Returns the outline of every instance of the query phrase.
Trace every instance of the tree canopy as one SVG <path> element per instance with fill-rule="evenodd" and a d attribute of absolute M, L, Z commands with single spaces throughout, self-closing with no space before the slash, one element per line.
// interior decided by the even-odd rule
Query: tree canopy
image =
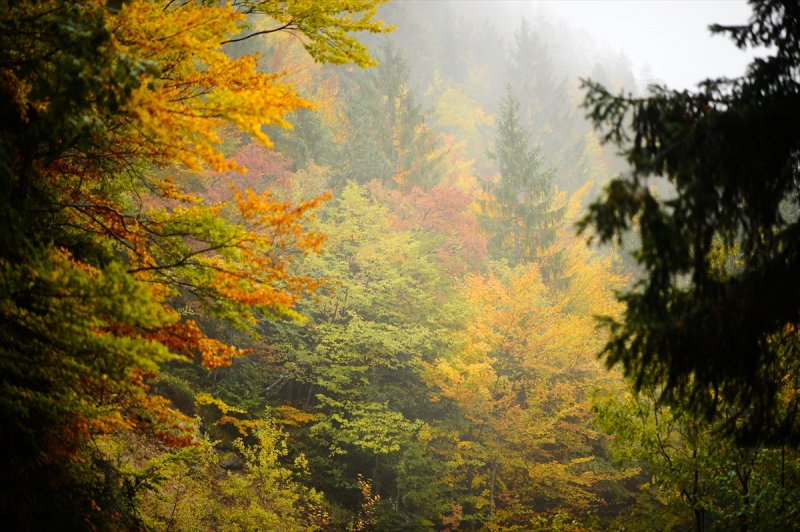
<path fill-rule="evenodd" d="M 498 257 L 507 257 L 514 264 L 541 258 L 543 251 L 555 241 L 558 223 L 563 219 L 564 210 L 553 205 L 556 192 L 554 184 L 554 170 L 545 167 L 543 160 L 537 149 L 529 147 L 529 134 L 522 125 L 519 113 L 519 105 L 509 86 L 501 103 L 494 151 L 490 155 L 497 165 L 500 179 L 496 182 L 488 182 L 485 187 L 491 198 L 486 203 L 485 224 L 488 230 L 492 250 Z"/>

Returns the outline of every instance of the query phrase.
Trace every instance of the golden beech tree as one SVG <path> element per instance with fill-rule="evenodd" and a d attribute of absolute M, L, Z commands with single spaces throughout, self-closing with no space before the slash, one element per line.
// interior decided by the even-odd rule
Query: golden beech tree
<path fill-rule="evenodd" d="M 228 56 L 224 48 L 232 42 L 279 30 L 295 31 L 316 61 L 371 63 L 365 48 L 348 34 L 353 31 L 386 32 L 371 1 L 212 2 L 31 0 L 7 5 L 0 14 L 0 218 L 4 230 L 0 238 L 0 408 L 2 448 L 0 512 L 11 527 L 44 528 L 55 515 L 61 526 L 136 528 L 136 515 L 125 487 L 137 486 L 91 444 L 101 435 L 120 430 L 146 431 L 168 445 L 190 445 L 195 439 L 195 422 L 171 409 L 167 401 L 150 393 L 148 382 L 163 361 L 191 357 L 209 368 L 227 364 L 241 350 L 206 335 L 198 322 L 182 314 L 181 308 L 198 308 L 248 330 L 263 316 L 296 316 L 295 302 L 318 285 L 315 280 L 289 273 L 291 256 L 318 250 L 324 238 L 306 229 L 305 222 L 324 197 L 293 205 L 264 192 L 237 189 L 228 202 L 211 204 L 183 186 L 179 176 L 188 171 L 241 169 L 222 152 L 223 130 L 232 128 L 269 147 L 263 126 L 287 126 L 286 113 L 311 106 L 273 73 L 259 72 L 256 55 Z M 254 31 L 247 15 L 277 22 L 271 31 Z"/>
<path fill-rule="evenodd" d="M 564 235 L 558 241 L 565 251 L 565 275 L 570 281 L 561 290 L 547 287 L 538 266 L 529 263 L 510 268 L 505 262 L 494 262 L 487 273 L 467 275 L 463 287 L 467 318 L 452 353 L 428 365 L 430 380 L 439 389 L 437 401 L 449 401 L 457 406 L 460 420 L 440 427 L 441 432 L 456 440 L 446 483 L 462 488 L 463 519 L 500 526 L 513 526 L 554 515 L 561 508 L 570 508 L 572 512 L 586 511 L 599 502 L 600 485 L 620 476 L 596 459 L 596 451 L 602 447 L 602 435 L 591 427 L 591 398 L 595 388 L 618 386 L 618 379 L 605 373 L 594 355 L 602 344 L 593 315 L 619 313 L 611 291 L 625 282 L 625 278 L 613 273 L 609 257 L 593 256 L 577 238 Z M 567 205 L 567 214 L 576 212 L 582 190 Z"/>

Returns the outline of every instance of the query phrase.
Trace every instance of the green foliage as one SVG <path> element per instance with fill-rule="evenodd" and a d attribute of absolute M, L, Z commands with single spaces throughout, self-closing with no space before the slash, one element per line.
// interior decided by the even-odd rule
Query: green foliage
<path fill-rule="evenodd" d="M 37 237 L 47 240 L 46 222 L 30 214 L 30 205 L 51 200 L 50 191 L 37 182 L 34 161 L 46 157 L 53 160 L 74 147 L 95 156 L 106 147 L 112 120 L 134 88 L 139 86 L 138 78 L 150 65 L 144 62 L 118 57 L 111 46 L 111 34 L 106 27 L 103 8 L 94 3 L 62 3 L 49 10 L 44 4 L 22 2 L 5 8 L 0 20 L 3 72 L 0 83 L 3 104 L 1 111 L 3 126 L 0 135 L 0 217 L 4 230 L 0 236 L 0 247 L 5 255 L 24 256 L 28 251 L 24 242 Z M 109 162 L 88 157 L 94 165 Z"/>
<path fill-rule="evenodd" d="M 149 458 L 138 474 L 151 480 L 139 488 L 138 502 L 143 511 L 143 525 L 149 528 L 183 530 L 214 529 L 237 530 L 266 530 L 280 528 L 290 530 L 318 530 L 323 528 L 328 518 L 319 493 L 302 485 L 299 481 L 306 472 L 304 458 L 299 455 L 291 466 L 284 464 L 287 452 L 285 435 L 267 420 L 258 423 L 247 441 L 240 438 L 234 442 L 234 450 L 226 455 L 215 450 L 215 444 L 205 440 L 195 446 Z M 146 458 L 149 450 L 145 447 L 138 447 L 139 452 Z M 132 441 L 127 444 L 135 448 L 142 443 Z M 134 468 L 134 463 L 129 463 L 127 467 Z"/>
<path fill-rule="evenodd" d="M 385 500 L 392 498 L 403 519 L 419 519 L 409 508 L 418 508 L 416 489 L 421 486 L 398 473 L 408 448 L 417 444 L 420 432 L 426 426 L 421 417 L 430 414 L 421 361 L 432 358 L 448 341 L 437 300 L 446 288 L 437 265 L 420 251 L 427 247 L 412 232 L 395 230 L 390 227 L 387 208 L 368 196 L 366 189 L 351 182 L 320 214 L 316 226 L 330 236 L 325 252 L 307 258 L 297 267 L 327 280 L 331 293 L 322 292 L 316 301 L 306 301 L 301 310 L 309 319 L 303 324 L 282 323 L 271 327 L 270 337 L 280 355 L 277 361 L 287 377 L 270 395 L 314 416 L 303 426 L 297 428 L 298 446 L 307 454 L 314 481 L 331 499 L 357 513 L 357 474 L 373 480 L 375 492 Z M 437 505 L 426 506 L 428 519 L 436 519 Z M 388 512 L 392 507 L 381 505 Z"/>
<path fill-rule="evenodd" d="M 330 126 L 326 124 L 320 114 L 312 110 L 303 109 L 296 112 L 290 119 L 293 125 L 291 130 L 276 128 L 269 132 L 275 143 L 275 150 L 292 160 L 292 168 L 296 171 L 306 166 L 310 162 L 320 165 L 331 165 L 335 159 L 335 148 L 333 140 L 333 132 Z"/>
<path fill-rule="evenodd" d="M 397 452 L 412 438 L 422 425 L 419 421 L 411 422 L 404 418 L 402 413 L 389 409 L 387 404 L 381 404 L 362 402 L 357 403 L 349 401 L 340 402 L 320 396 L 320 402 L 333 412 L 323 420 L 314 425 L 311 432 L 313 435 L 333 441 L 330 448 L 331 454 L 346 454 L 346 447 L 355 448 L 369 455 L 384 455 Z"/>
<path fill-rule="evenodd" d="M 337 396 L 364 399 L 366 393 L 378 393 L 370 397 L 377 402 L 395 401 L 399 398 L 392 392 L 375 388 L 368 392 L 370 383 L 401 381 L 399 374 L 407 372 L 415 373 L 415 358 L 428 351 L 436 344 L 436 334 L 426 322 L 435 308 L 434 299 L 439 289 L 436 266 L 419 253 L 420 243 L 408 232 L 390 230 L 386 209 L 368 198 L 363 188 L 350 183 L 320 216 L 319 229 L 329 235 L 328 251 L 305 259 L 304 268 L 327 280 L 333 290 L 329 296 L 320 296 L 319 302 L 302 308 L 309 320 L 302 330 L 307 348 L 297 350 L 298 355 L 310 348 L 304 359 L 296 360 L 308 369 L 299 370 L 299 376 L 311 370 L 313 377 L 302 378 Z"/>
<path fill-rule="evenodd" d="M 608 397 L 597 404 L 598 422 L 604 430 L 613 435 L 613 449 L 617 458 L 627 465 L 642 465 L 648 478 L 636 496 L 637 504 L 617 519 L 627 527 L 670 528 L 772 530 L 788 527 L 800 510 L 797 503 L 800 486 L 800 458 L 796 451 L 760 447 L 740 447 L 716 435 L 725 421 L 710 424 L 700 416 L 661 405 L 653 391 L 621 397 Z"/>
<path fill-rule="evenodd" d="M 24 265 L 0 259 L 0 369 L 4 377 L 0 389 L 0 411 L 2 430 L 3 476 L 15 492 L 2 497 L 2 514 L 16 516 L 18 526 L 26 527 L 45 522 L 49 517 L 35 513 L 37 508 L 48 507 L 57 510 L 59 522 L 79 526 L 86 517 L 99 524 L 112 517 L 115 496 L 107 495 L 116 491 L 113 464 L 71 463 L 94 434 L 134 424 L 157 435 L 184 438 L 179 426 L 190 427 L 189 419 L 158 420 L 158 414 L 148 410 L 147 388 L 142 385 L 140 374 L 156 370 L 158 363 L 176 358 L 163 345 L 138 336 L 118 337 L 109 332 L 115 328 L 154 328 L 174 321 L 146 291 L 115 262 L 100 270 L 80 269 L 66 251 L 31 251 Z M 68 500 L 48 489 L 52 482 L 60 483 L 73 494 Z M 93 504 L 108 511 L 92 514 Z M 122 519 L 132 518 L 126 512 Z"/>
<path fill-rule="evenodd" d="M 623 320 L 607 322 L 612 335 L 604 353 L 609 365 L 621 364 L 638 388 L 659 387 L 664 399 L 675 406 L 685 404 L 711 418 L 729 420 L 725 428 L 747 441 L 784 442 L 796 447 L 800 441 L 797 385 L 800 366 L 798 346 L 800 255 L 800 221 L 793 215 L 799 200 L 797 153 L 800 142 L 797 126 L 800 108 L 798 6 L 791 2 L 755 1 L 752 21 L 743 26 L 711 28 L 718 33 L 729 34 L 740 47 L 765 45 L 772 47 L 766 56 L 755 60 L 742 78 L 704 81 L 697 92 L 678 92 L 655 86 L 647 99 L 613 95 L 596 83 L 588 82 L 585 106 L 606 140 L 622 148 L 633 172 L 609 182 L 602 198 L 592 206 L 581 226 L 593 229 L 601 241 L 619 240 L 634 223 L 642 236 L 636 256 L 646 276 L 621 297 L 627 307 Z M 718 242 L 741 250 L 741 263 L 721 277 L 713 259 Z M 675 190 L 662 199 L 652 191 L 650 178 L 664 177 Z"/>

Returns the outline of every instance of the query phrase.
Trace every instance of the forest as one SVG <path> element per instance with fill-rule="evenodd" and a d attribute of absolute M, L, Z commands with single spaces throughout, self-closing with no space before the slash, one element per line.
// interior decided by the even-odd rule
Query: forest
<path fill-rule="evenodd" d="M 792 0 L 752 0 L 750 21 L 709 29 L 743 48 L 763 48 L 740 78 L 709 78 L 690 91 L 642 82 L 624 54 L 590 53 L 582 39 L 545 17 L 503 19 L 492 2 L 349 0 L 80 0 L 0 1 L 0 514 L 7 530 L 236 530 L 247 531 L 794 530 L 800 522 L 800 81 L 800 4 Z"/>

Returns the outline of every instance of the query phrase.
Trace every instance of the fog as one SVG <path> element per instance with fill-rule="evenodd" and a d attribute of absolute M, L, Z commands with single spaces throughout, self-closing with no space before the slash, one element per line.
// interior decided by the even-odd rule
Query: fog
<path fill-rule="evenodd" d="M 597 49 L 623 53 L 630 58 L 638 81 L 662 81 L 674 89 L 693 89 L 698 82 L 710 77 L 733 77 L 741 75 L 753 54 L 741 51 L 725 36 L 711 34 L 708 28 L 710 24 L 736 25 L 745 23 L 751 14 L 751 9 L 743 0 L 687 1 L 574 1 L 517 2 L 521 12 L 554 17 L 562 24 L 584 34 Z"/>
<path fill-rule="evenodd" d="M 504 0 L 491 2 L 475 1 L 453 1 L 454 9 L 461 15 L 493 26 L 501 37 L 510 40 L 522 16 L 546 27 L 555 39 L 549 39 L 548 47 L 569 57 L 569 65 L 562 65 L 580 77 L 589 76 L 593 63 L 604 57 L 623 56 L 629 60 L 638 84 L 643 87 L 652 82 L 665 83 L 674 89 L 691 89 L 707 77 L 740 76 L 755 53 L 740 50 L 725 36 L 711 34 L 708 28 L 712 24 L 734 25 L 746 23 L 752 11 L 744 0 L 718 0 L 608 1 L 578 0 L 558 1 Z M 401 3 L 423 8 L 424 2 L 407 1 Z"/>

